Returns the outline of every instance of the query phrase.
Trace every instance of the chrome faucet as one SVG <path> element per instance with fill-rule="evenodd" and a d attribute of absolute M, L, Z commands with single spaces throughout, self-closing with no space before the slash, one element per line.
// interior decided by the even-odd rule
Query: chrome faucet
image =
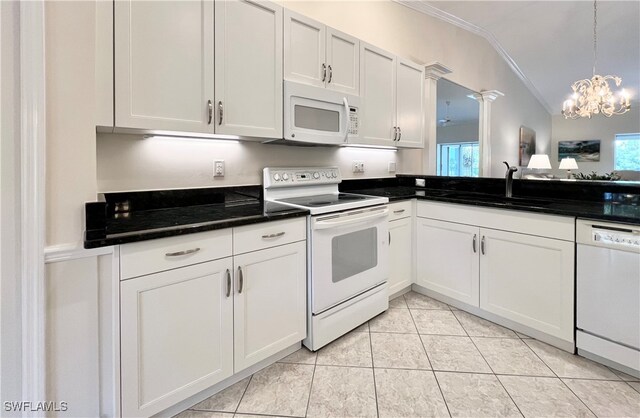
<path fill-rule="evenodd" d="M 505 196 L 508 198 L 512 197 L 512 196 L 513 174 L 517 171 L 518 171 L 517 167 L 513 166 L 511 166 L 505 161 L 502 162 L 507 166 L 507 171 L 505 174 L 506 187 L 505 192 Z"/>

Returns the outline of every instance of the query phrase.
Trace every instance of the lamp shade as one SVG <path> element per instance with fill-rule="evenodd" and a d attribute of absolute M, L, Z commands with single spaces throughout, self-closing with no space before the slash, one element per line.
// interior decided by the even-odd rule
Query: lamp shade
<path fill-rule="evenodd" d="M 562 159 L 559 165 L 559 169 L 568 169 L 566 170 L 578 169 L 577 161 L 573 158 L 571 158 L 567 157 Z"/>
<path fill-rule="evenodd" d="M 535 154 L 531 156 L 529 163 L 527 167 L 529 169 L 551 169 L 551 166 L 549 158 L 547 154 Z"/>

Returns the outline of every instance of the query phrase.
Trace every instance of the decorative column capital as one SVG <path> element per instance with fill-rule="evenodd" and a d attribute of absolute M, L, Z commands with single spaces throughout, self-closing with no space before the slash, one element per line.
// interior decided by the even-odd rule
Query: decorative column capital
<path fill-rule="evenodd" d="M 442 64 L 438 62 L 434 62 L 425 66 L 425 78 L 427 79 L 436 80 L 440 79 L 443 75 L 448 74 L 452 72 L 452 70 Z"/>
<path fill-rule="evenodd" d="M 497 90 L 484 90 L 479 93 L 475 93 L 468 96 L 469 97 L 474 99 L 478 101 L 491 102 L 495 101 L 498 98 L 504 96 L 504 93 L 501 92 Z"/>

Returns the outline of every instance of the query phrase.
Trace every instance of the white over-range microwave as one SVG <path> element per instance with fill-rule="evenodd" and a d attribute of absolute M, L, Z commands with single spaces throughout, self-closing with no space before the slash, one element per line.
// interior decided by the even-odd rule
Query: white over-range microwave
<path fill-rule="evenodd" d="M 347 143 L 349 139 L 358 136 L 359 126 L 358 112 L 360 104 L 359 97 L 338 92 L 329 89 L 306 85 L 294 82 L 284 81 L 284 139 L 288 140 L 313 144 L 334 145 L 339 145 Z"/>

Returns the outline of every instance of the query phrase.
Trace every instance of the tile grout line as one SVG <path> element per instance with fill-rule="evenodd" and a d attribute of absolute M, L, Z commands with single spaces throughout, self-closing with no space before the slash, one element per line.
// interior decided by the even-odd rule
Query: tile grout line
<path fill-rule="evenodd" d="M 431 367 L 431 372 L 433 376 L 446 408 L 450 418 L 452 417 L 450 409 L 438 380 L 436 374 L 433 369 L 433 366 L 429 357 L 428 353 L 417 328 L 417 324 L 416 324 L 412 314 L 411 309 L 409 309 L 410 316 L 415 327 L 418 332 L 418 336 L 421 345 L 429 363 L 430 369 Z"/>
<path fill-rule="evenodd" d="M 249 380 L 239 400 L 233 413 L 236 414 L 243 399 L 245 395 L 252 380 L 255 373 L 253 373 L 249 378 Z"/>
<path fill-rule="evenodd" d="M 523 340 L 523 344 L 542 362 L 567 389 L 586 407 L 593 415 L 597 417 L 597 416 L 586 403 L 586 402 L 577 395 L 562 379 L 536 352 L 525 342 Z"/>
<path fill-rule="evenodd" d="M 493 375 L 505 392 L 513 404 L 522 416 L 524 417 L 524 413 L 521 410 L 519 406 L 515 401 L 512 396 L 501 381 L 493 368 L 486 359 L 484 355 L 478 347 L 473 339 L 468 333 L 466 329 L 455 313 L 454 312 L 454 316 L 467 335 L 467 337 L 472 343 L 475 348 L 487 365 L 492 372 Z"/>
<path fill-rule="evenodd" d="M 310 400 L 314 381 L 315 376 L 315 372 L 317 367 L 318 351 L 316 351 L 315 354 L 314 365 L 313 363 L 314 368 L 312 373 L 312 377 L 311 382 L 309 388 L 309 393 L 306 407 L 304 416 L 305 418 L 307 417 L 310 404 Z"/>
<path fill-rule="evenodd" d="M 375 373 L 375 364 L 373 356 L 373 350 L 371 334 L 370 331 L 368 334 L 369 338 L 370 348 L 371 358 L 372 372 L 374 387 L 374 397 L 376 405 L 376 416 L 378 417 L 380 416 L 379 409 L 377 393 L 377 387 Z M 368 326 L 368 321 L 367 324 Z"/>

